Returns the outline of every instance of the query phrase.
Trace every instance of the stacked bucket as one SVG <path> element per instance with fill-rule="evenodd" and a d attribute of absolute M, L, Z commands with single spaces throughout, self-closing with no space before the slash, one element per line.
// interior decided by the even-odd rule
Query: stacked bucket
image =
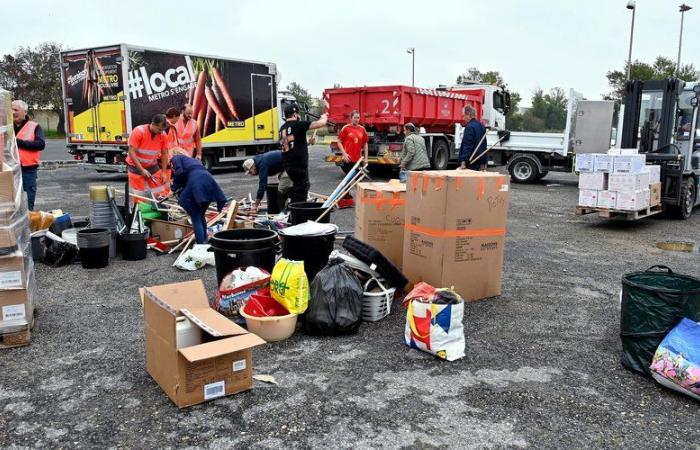
<path fill-rule="evenodd" d="M 109 254 L 110 258 L 114 258 L 116 254 L 117 224 L 113 208 L 110 202 L 107 190 L 108 186 L 90 186 L 90 224 L 91 228 L 98 228 L 110 230 L 110 245 Z M 115 194 L 112 191 L 112 196 Z"/>
<path fill-rule="evenodd" d="M 26 199 L 22 189 L 21 170 L 11 117 L 11 98 L 9 92 L 0 89 L 0 348 L 21 346 L 30 344 L 30 333 L 34 320 L 34 309 L 36 286 L 31 250 L 29 223 Z"/>

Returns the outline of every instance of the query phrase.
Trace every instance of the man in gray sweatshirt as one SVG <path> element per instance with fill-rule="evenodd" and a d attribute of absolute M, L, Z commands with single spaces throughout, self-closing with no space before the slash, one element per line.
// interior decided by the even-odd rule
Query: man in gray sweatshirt
<path fill-rule="evenodd" d="M 424 139 L 419 135 L 416 127 L 411 123 L 404 124 L 404 133 L 405 137 L 402 150 L 400 157 L 400 180 L 405 181 L 406 177 L 405 172 L 408 171 L 430 170 L 430 164 Z"/>

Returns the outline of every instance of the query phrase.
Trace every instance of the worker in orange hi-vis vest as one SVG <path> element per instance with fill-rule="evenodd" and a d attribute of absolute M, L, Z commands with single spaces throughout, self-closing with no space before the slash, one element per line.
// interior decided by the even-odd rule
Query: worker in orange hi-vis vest
<path fill-rule="evenodd" d="M 188 154 L 180 145 L 178 139 L 177 123 L 181 116 L 181 110 L 175 107 L 171 107 L 165 112 L 166 126 L 164 132 L 166 136 L 168 151 L 168 161 L 170 162 L 175 154 Z M 166 171 L 168 179 L 172 181 L 172 169 L 170 165 Z"/>
<path fill-rule="evenodd" d="M 20 160 L 23 185 L 23 189 L 27 195 L 29 209 L 33 211 L 37 188 L 37 175 L 40 164 L 40 156 L 41 152 L 45 147 L 45 143 L 43 130 L 39 124 L 29 119 L 27 115 L 28 107 L 27 103 L 21 100 L 14 100 L 12 104 L 13 123 Z"/>
<path fill-rule="evenodd" d="M 176 123 L 178 143 L 181 148 L 188 152 L 188 156 L 195 158 L 201 161 L 202 159 L 202 151 L 201 134 L 196 121 L 192 118 L 193 110 L 192 106 L 189 104 L 185 104 L 183 108 L 181 117 Z"/>
<path fill-rule="evenodd" d="M 126 161 L 127 165 L 130 193 L 143 197 L 149 197 L 147 190 L 158 199 L 169 195 L 169 179 L 166 172 L 169 162 L 167 136 L 163 131 L 166 124 L 166 117 L 162 114 L 156 114 L 150 124 L 141 125 L 134 128 L 129 138 L 128 156 Z M 135 203 L 144 201 L 138 198 L 132 197 L 130 202 Z"/>

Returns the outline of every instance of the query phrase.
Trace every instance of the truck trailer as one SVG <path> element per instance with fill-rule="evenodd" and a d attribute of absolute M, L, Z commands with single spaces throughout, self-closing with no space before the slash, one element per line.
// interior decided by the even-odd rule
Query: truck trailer
<path fill-rule="evenodd" d="M 181 107 L 186 103 L 192 103 L 202 137 L 203 163 L 208 168 L 239 163 L 251 156 L 279 147 L 279 127 L 285 102 L 294 102 L 294 98 L 287 95 L 279 95 L 277 89 L 278 75 L 275 63 L 250 61 L 119 44 L 117 45 L 67 51 L 60 53 L 61 76 L 65 106 L 66 142 L 70 153 L 84 164 L 100 171 L 124 172 L 129 135 L 134 127 L 150 122 L 152 116 L 173 107 Z"/>

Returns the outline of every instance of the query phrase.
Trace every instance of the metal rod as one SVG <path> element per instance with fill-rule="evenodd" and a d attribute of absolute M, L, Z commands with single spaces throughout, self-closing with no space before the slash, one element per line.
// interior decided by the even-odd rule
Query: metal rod
<path fill-rule="evenodd" d="M 676 72 L 676 77 L 679 77 L 681 68 L 681 60 L 682 40 L 683 36 L 684 18 L 685 10 L 682 4 L 681 9 L 681 21 L 679 39 L 678 54 Z"/>
<path fill-rule="evenodd" d="M 631 68 L 632 64 L 631 60 L 633 43 L 634 30 L 636 10 L 636 5 L 633 5 L 631 9 L 633 10 L 632 19 L 630 37 L 629 50 L 628 57 L 627 74 L 626 78 L 629 82 L 631 75 Z"/>

